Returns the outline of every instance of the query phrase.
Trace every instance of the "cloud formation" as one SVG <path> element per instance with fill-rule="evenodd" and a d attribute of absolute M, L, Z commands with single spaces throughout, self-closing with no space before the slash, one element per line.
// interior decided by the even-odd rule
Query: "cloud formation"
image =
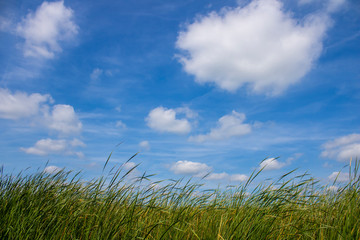
<path fill-rule="evenodd" d="M 259 169 L 268 170 L 273 170 L 280 169 L 287 165 L 287 163 L 281 162 L 274 158 L 269 158 L 267 159 L 266 159 L 260 163 Z"/>
<path fill-rule="evenodd" d="M 339 161 L 348 161 L 352 158 L 354 159 L 358 158 L 359 160 L 360 156 L 360 134 L 351 134 L 341 137 L 335 139 L 335 140 L 327 142 L 328 143 L 323 144 L 322 148 L 324 149 L 321 154 L 322 157 L 335 159 Z"/>
<path fill-rule="evenodd" d="M 233 181 L 239 181 L 243 182 L 248 180 L 249 178 L 247 175 L 243 174 L 234 174 L 230 176 L 230 180 Z"/>
<path fill-rule="evenodd" d="M 77 134 L 82 130 L 82 125 L 75 112 L 73 107 L 69 105 L 57 104 L 52 106 L 53 100 L 49 94 L 44 94 L 44 95 L 37 93 L 30 94 L 23 92 L 18 92 L 12 93 L 7 89 L 0 88 L 0 118 L 6 119 L 17 120 L 24 119 L 31 120 L 49 129 L 54 130 L 59 133 L 69 135 Z"/>
<path fill-rule="evenodd" d="M 179 33 L 176 45 L 182 52 L 179 56 L 179 60 L 187 73 L 194 75 L 197 83 L 213 83 L 225 90 L 234 91 L 246 84 L 253 92 L 271 95 L 279 94 L 293 84 L 299 81 L 311 68 L 320 55 L 325 32 L 329 26 L 329 16 L 325 13 L 318 13 L 307 16 L 303 19 L 294 19 L 291 13 L 284 12 L 281 2 L 277 0 L 254 0 L 246 6 L 233 8 L 224 8 L 220 13 L 212 12 L 206 16 L 201 16 L 194 22 L 188 25 L 185 30 Z"/>
<path fill-rule="evenodd" d="M 59 133 L 66 134 L 76 134 L 80 132 L 82 128 L 82 124 L 79 120 L 75 112 L 73 107 L 69 105 L 58 104 L 53 107 L 52 111 L 47 117 L 48 127 L 51 129 L 58 131 Z"/>
<path fill-rule="evenodd" d="M 218 121 L 217 127 L 211 129 L 208 134 L 193 136 L 189 138 L 190 141 L 201 142 L 212 140 L 222 140 L 227 139 L 232 137 L 245 135 L 251 132 L 251 125 L 243 123 L 246 117 L 244 113 L 239 113 L 233 110 L 231 114 L 226 115 L 220 118 Z"/>
<path fill-rule="evenodd" d="M 186 118 L 178 119 L 176 117 L 177 112 L 175 110 L 171 109 L 167 109 L 163 107 L 158 107 L 152 110 L 151 110 L 146 119 L 147 125 L 151 128 L 160 132 L 168 132 L 178 134 L 185 134 L 190 132 L 191 131 L 191 127 L 190 123 Z"/>
<path fill-rule="evenodd" d="M 39 114 L 42 107 L 45 104 L 52 101 L 51 95 L 45 94 L 47 95 L 42 95 L 38 93 L 29 94 L 22 92 L 15 92 L 13 95 L 8 89 L 0 88 L 0 118 L 9 119 L 13 119 L 13 120 L 30 117 Z"/>
<path fill-rule="evenodd" d="M 196 177 L 200 177 L 204 176 L 209 173 L 212 169 L 211 167 L 204 163 L 196 162 L 194 162 L 185 160 L 183 161 L 178 161 L 171 166 L 170 169 L 170 170 L 176 174 L 187 175 L 195 176 Z"/>
<path fill-rule="evenodd" d="M 216 173 L 212 172 L 213 168 L 204 163 L 196 162 L 194 162 L 185 160 L 183 161 L 178 161 L 172 164 L 170 168 L 171 171 L 176 174 L 183 175 L 187 175 L 195 177 L 204 177 L 206 176 L 205 180 L 225 180 L 238 182 L 239 181 L 246 181 L 248 178 L 248 176 L 243 174 L 233 174 L 231 175 L 225 172 L 220 173 Z"/>
<path fill-rule="evenodd" d="M 80 134 L 82 128 L 82 124 L 72 106 L 68 105 L 60 104 L 53 105 L 53 100 L 50 95 L 47 94 L 43 95 L 38 93 L 28 94 L 24 92 L 20 92 L 12 93 L 7 89 L 0 88 L 0 118 L 13 120 L 14 121 L 25 120 L 31 123 L 31 126 L 37 126 L 58 133 L 61 138 Z M 78 147 L 85 147 L 85 144 L 81 141 L 77 139 L 60 139 L 56 140 L 47 138 L 37 141 L 33 147 L 25 148 L 21 148 L 22 151 L 29 154 L 41 155 L 56 154 L 83 156 L 83 153 L 73 150 Z M 20 122 L 22 125 L 24 122 Z"/>
<path fill-rule="evenodd" d="M 22 22 L 18 24 L 16 30 L 17 34 L 25 39 L 24 48 L 24 56 L 47 58 L 53 58 L 56 52 L 61 52 L 62 50 L 60 43 L 72 39 L 78 32 L 78 26 L 73 21 L 73 9 L 64 6 L 64 1 L 50 2 L 44 1 L 37 9 L 35 13 L 31 12 L 24 18 Z"/>
<path fill-rule="evenodd" d="M 61 171 L 63 169 L 56 166 L 47 166 L 43 171 L 44 173 L 51 174 L 55 174 Z"/>
<path fill-rule="evenodd" d="M 83 147 L 86 145 L 78 139 L 74 139 L 70 141 L 68 140 L 62 139 L 56 140 L 48 138 L 46 139 L 42 139 L 36 142 L 34 146 L 33 147 L 25 148 L 20 148 L 22 151 L 28 154 L 38 155 L 43 156 L 51 154 L 71 155 L 75 155 L 79 157 L 83 157 L 83 153 L 82 152 L 78 152 L 74 150 L 77 147 Z"/>

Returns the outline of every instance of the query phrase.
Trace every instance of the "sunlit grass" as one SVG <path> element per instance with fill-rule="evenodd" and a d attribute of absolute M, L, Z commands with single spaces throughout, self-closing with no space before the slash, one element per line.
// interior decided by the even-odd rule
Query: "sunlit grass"
<path fill-rule="evenodd" d="M 360 179 L 358 174 L 359 161 L 349 167 L 350 180 L 347 184 L 339 185 L 338 189 L 321 186 L 317 180 L 306 174 L 298 175 L 294 172 L 289 172 L 270 184 L 253 186 L 253 182 L 260 172 L 254 172 L 246 183 L 232 188 L 205 191 L 203 186 L 193 181 L 172 180 L 153 182 L 150 176 L 144 175 L 132 181 L 126 178 L 135 168 L 125 171 L 121 168 L 111 170 L 109 174 L 90 181 L 83 181 L 79 175 L 64 170 L 52 175 L 42 172 L 31 175 L 5 175 L 1 171 L 0 192 L 0 239 L 258 239 L 360 239 Z"/>

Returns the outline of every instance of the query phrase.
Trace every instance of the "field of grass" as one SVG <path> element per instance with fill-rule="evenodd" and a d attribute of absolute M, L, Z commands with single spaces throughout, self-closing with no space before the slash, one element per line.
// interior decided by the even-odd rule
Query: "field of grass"
<path fill-rule="evenodd" d="M 5 175 L 1 170 L 0 191 L 0 239 L 156 239 L 318 239 L 360 239 L 360 179 L 358 175 L 359 162 L 355 163 L 349 168 L 350 182 L 341 186 L 336 190 L 320 185 L 318 181 L 306 174 L 298 175 L 294 171 L 282 176 L 271 184 L 254 186 L 252 182 L 261 171 L 253 173 L 247 182 L 237 187 L 214 190 L 205 190 L 197 182 L 185 180 L 156 182 L 151 181 L 151 176 L 142 176 L 131 182 L 126 177 L 133 169 L 125 173 L 122 168 L 111 170 L 109 174 L 90 181 L 84 181 L 76 174 L 64 171 L 52 175 L 41 172 L 31 175 Z"/>

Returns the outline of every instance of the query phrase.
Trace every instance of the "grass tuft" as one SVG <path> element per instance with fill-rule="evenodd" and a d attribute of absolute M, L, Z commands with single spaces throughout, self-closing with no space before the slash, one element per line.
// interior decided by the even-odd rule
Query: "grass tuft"
<path fill-rule="evenodd" d="M 125 179 L 135 168 L 123 172 L 122 168 L 112 170 L 109 174 L 87 182 L 82 180 L 79 175 L 63 170 L 55 174 L 39 173 L 31 175 L 5 175 L 1 168 L 0 191 L 0 239 L 360 239 L 360 194 L 359 161 L 355 161 L 349 167 L 350 181 L 336 190 L 320 185 L 318 181 L 307 174 L 298 175 L 293 171 L 283 175 L 276 181 L 267 185 L 261 184 L 251 188 L 249 187 L 262 170 L 254 172 L 245 184 L 223 190 L 217 189 L 204 190 L 202 185 L 191 181 L 177 180 L 152 182 L 151 175 L 144 174 L 132 182 Z"/>

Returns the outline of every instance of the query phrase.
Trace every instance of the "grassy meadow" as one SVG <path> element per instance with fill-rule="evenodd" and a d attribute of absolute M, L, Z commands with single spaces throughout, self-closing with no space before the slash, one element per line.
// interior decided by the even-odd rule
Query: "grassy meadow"
<path fill-rule="evenodd" d="M 128 181 L 128 176 L 134 169 L 125 172 L 123 168 L 113 169 L 99 178 L 88 181 L 81 179 L 80 174 L 63 171 L 52 174 L 40 172 L 30 175 L 6 175 L 1 170 L 0 193 L 0 239 L 152 239 L 313 239 L 360 239 L 360 179 L 358 174 L 359 162 L 349 166 L 350 181 L 337 188 L 320 185 L 319 181 L 306 174 L 298 175 L 295 170 L 284 175 L 270 184 L 253 186 L 261 170 L 253 173 L 247 182 L 231 188 L 207 190 L 196 181 L 172 180 L 153 182 L 151 176 L 144 175 L 132 181 Z"/>

